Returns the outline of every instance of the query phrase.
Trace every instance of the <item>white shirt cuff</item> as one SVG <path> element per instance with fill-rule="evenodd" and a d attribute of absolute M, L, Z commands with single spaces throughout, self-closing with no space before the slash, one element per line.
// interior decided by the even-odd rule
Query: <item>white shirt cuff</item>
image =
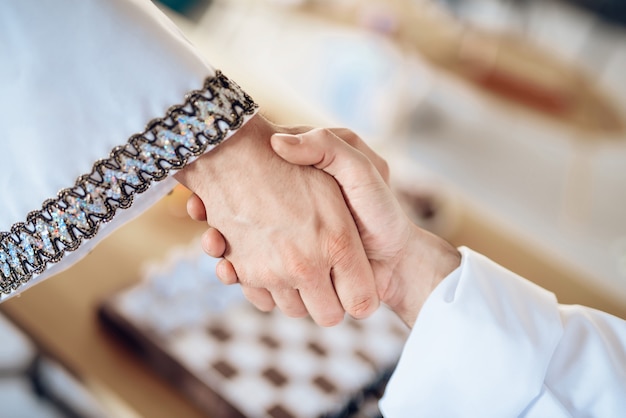
<path fill-rule="evenodd" d="M 461 248 L 462 264 L 437 287 L 422 308 L 380 405 L 386 417 L 426 416 L 450 417 L 457 416 L 502 417 L 507 416 L 519 416 L 533 399 L 540 394 L 550 360 L 563 332 L 555 298 L 553 294 L 514 274 L 481 255 L 466 248 Z"/>

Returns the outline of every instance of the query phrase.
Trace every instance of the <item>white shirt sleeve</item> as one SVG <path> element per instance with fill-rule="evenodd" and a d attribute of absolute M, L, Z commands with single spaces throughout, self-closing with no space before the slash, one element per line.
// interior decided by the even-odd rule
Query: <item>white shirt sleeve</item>
<path fill-rule="evenodd" d="M 419 315 L 380 405 L 385 417 L 460 417 L 465 416 L 488 417 L 619 417 L 626 411 L 626 321 L 586 307 L 558 305 L 554 295 L 498 265 L 485 257 L 462 247 L 462 264 L 437 287 L 425 304 Z"/>
<path fill-rule="evenodd" d="M 169 174 L 230 135 L 253 114 L 254 103 L 232 83 L 205 63 L 173 24 L 148 0 L 86 0 L 26 1 L 10 0 L 0 3 L 0 123 L 2 164 L 0 170 L 0 300 L 6 299 L 77 261 L 108 233 L 144 210 L 172 189 L 176 182 Z M 171 113 L 174 105 L 186 106 Z M 193 97 L 186 94 L 198 91 Z"/>

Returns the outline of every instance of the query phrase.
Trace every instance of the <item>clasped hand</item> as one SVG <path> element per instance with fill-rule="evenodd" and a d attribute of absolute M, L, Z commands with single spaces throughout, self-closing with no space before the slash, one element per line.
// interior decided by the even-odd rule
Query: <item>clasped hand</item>
<path fill-rule="evenodd" d="M 375 311 L 381 301 L 388 305 L 411 327 L 422 305 L 435 286 L 460 263 L 458 251 L 444 241 L 417 227 L 406 217 L 388 186 L 388 168 L 386 162 L 369 148 L 358 136 L 346 129 L 316 129 L 275 127 L 257 115 L 233 137 L 177 175 L 178 179 L 195 193 L 188 202 L 188 212 L 195 220 L 206 220 L 210 226 L 203 236 L 202 243 L 205 252 L 214 257 L 224 257 L 217 265 L 217 275 L 224 284 L 240 283 L 246 298 L 261 310 L 268 311 L 277 306 L 287 315 L 295 317 L 310 315 L 319 325 L 328 326 L 339 323 L 346 312 L 355 318 L 365 318 Z"/>

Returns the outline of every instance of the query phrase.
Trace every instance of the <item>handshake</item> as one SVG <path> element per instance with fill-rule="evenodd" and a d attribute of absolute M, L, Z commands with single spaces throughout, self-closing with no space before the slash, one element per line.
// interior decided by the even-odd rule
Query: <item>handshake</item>
<path fill-rule="evenodd" d="M 231 138 L 177 174 L 176 178 L 194 192 L 187 204 L 188 214 L 195 220 L 208 222 L 209 226 L 202 239 L 203 250 L 212 257 L 224 257 L 217 265 L 217 276 L 225 284 L 239 283 L 247 299 L 260 310 L 269 311 L 276 306 L 289 316 L 298 317 L 309 315 L 321 326 L 331 326 L 341 322 L 345 313 L 357 318 L 365 318 L 374 312 L 382 301 L 388 306 L 411 328 L 423 304 L 439 282 L 459 266 L 461 257 L 458 251 L 446 241 L 415 226 L 404 213 L 388 186 L 388 167 L 385 161 L 368 147 L 358 136 L 346 129 L 312 129 L 300 127 L 278 127 L 256 115 Z"/>

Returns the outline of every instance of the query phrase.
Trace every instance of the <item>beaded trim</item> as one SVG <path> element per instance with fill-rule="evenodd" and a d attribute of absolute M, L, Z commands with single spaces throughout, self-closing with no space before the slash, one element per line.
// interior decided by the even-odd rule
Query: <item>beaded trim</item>
<path fill-rule="evenodd" d="M 60 261 L 66 253 L 78 249 L 84 239 L 89 239 L 96 235 L 100 225 L 113 219 L 118 209 L 124 209 L 131 206 L 135 195 L 146 191 L 152 183 L 165 179 L 171 171 L 184 167 L 192 158 L 200 155 L 222 142 L 228 132 L 241 126 L 245 115 L 254 113 L 257 106 L 249 96 L 218 71 L 214 77 L 207 78 L 202 89 L 188 94 L 184 104 L 170 108 L 164 117 L 150 121 L 143 132 L 132 136 L 125 145 L 114 148 L 108 158 L 96 162 L 90 173 L 82 175 L 77 179 L 74 186 L 61 190 L 56 197 L 43 202 L 41 209 L 28 213 L 26 221 L 12 225 L 10 232 L 0 232 L 0 293 L 9 294 L 46 269 L 48 264 Z"/>

